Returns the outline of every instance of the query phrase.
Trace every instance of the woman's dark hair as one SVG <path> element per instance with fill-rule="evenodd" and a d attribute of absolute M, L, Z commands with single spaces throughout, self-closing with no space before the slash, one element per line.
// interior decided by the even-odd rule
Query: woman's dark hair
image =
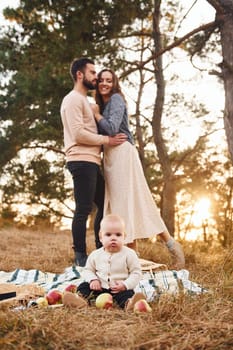
<path fill-rule="evenodd" d="M 72 62 L 70 66 L 70 74 L 74 82 L 76 82 L 77 78 L 77 71 L 80 71 L 84 73 L 85 69 L 87 64 L 95 64 L 93 60 L 85 57 L 81 57 L 83 58 L 75 58 Z"/>
<path fill-rule="evenodd" d="M 98 73 L 97 78 L 97 86 L 95 96 L 96 103 L 98 104 L 100 108 L 100 112 L 102 113 L 104 108 L 104 102 L 102 97 L 100 93 L 99 92 L 98 86 L 101 79 L 102 73 L 106 72 L 110 72 L 112 76 L 113 84 L 111 92 L 111 95 L 115 94 L 113 93 L 117 93 L 121 94 L 125 101 L 125 98 L 121 90 L 120 83 L 119 85 L 119 80 L 117 76 L 113 70 L 106 68 L 104 68 Z"/>

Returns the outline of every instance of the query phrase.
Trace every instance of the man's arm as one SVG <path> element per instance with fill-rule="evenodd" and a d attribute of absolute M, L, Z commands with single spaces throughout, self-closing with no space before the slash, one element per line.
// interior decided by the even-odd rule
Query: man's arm
<path fill-rule="evenodd" d="M 110 136 L 98 134 L 88 129 L 87 125 L 84 123 L 82 115 L 83 111 L 82 109 L 82 105 L 77 103 L 73 104 L 70 104 L 68 107 L 64 108 L 62 115 L 63 115 L 63 122 L 65 129 L 69 135 L 73 135 L 74 139 L 80 144 L 87 145 L 95 145 L 108 144 L 111 146 L 115 146 L 119 145 L 125 141 L 127 137 L 123 134 L 119 134 L 114 136 Z"/>

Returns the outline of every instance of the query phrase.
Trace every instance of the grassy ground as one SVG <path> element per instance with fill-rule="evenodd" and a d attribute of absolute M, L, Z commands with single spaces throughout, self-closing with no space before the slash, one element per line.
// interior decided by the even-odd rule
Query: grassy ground
<path fill-rule="evenodd" d="M 197 296 L 180 295 L 175 299 L 162 299 L 158 302 L 151 303 L 152 313 L 138 315 L 117 309 L 107 310 L 98 310 L 93 307 L 83 310 L 61 308 L 53 309 L 30 309 L 15 312 L 10 309 L 0 308 L 0 349 L 5 350 L 15 349 L 20 350 L 36 349 L 47 350 L 72 350 L 100 350 L 104 349 L 113 350 L 136 350 L 171 349 L 175 350 L 208 349 L 233 349 L 233 250 L 220 248 L 217 244 L 207 245 L 200 243 L 183 243 L 187 262 L 186 268 L 190 271 L 190 279 L 208 288 L 211 292 L 205 295 Z M 0 230 L 0 270 L 11 271 L 19 267 L 23 269 L 39 269 L 43 271 L 61 273 L 68 266 L 72 265 L 73 253 L 71 247 L 71 236 L 69 232 L 50 232 L 43 230 L 25 231 L 10 228 Z M 170 265 L 171 261 L 164 246 L 160 243 L 151 244 L 141 241 L 138 248 L 141 257 Z M 89 250 L 93 249 L 93 241 L 90 235 L 88 241 Z"/>

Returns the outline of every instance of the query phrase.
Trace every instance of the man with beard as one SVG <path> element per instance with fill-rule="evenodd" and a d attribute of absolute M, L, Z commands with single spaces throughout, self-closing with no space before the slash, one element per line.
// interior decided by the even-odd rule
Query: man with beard
<path fill-rule="evenodd" d="M 93 113 L 89 102 L 87 98 L 87 91 L 96 89 L 97 77 L 94 61 L 88 58 L 81 58 L 79 59 L 74 59 L 70 68 L 70 73 L 74 83 L 73 90 L 68 93 L 64 98 L 61 105 L 61 116 L 63 125 L 64 139 L 64 148 L 68 169 L 72 175 L 74 188 L 75 210 L 72 223 L 73 248 L 75 253 L 75 264 L 81 266 L 85 266 L 87 257 L 86 242 L 86 226 L 88 217 L 92 209 L 93 202 L 96 204 L 97 210 L 94 222 L 94 227 L 96 248 L 102 247 L 99 237 L 100 222 L 103 216 L 104 196 L 104 180 L 100 169 L 101 159 L 101 151 L 102 145 L 117 146 L 124 142 L 127 137 L 123 134 L 119 134 L 113 137 L 99 135 Z"/>

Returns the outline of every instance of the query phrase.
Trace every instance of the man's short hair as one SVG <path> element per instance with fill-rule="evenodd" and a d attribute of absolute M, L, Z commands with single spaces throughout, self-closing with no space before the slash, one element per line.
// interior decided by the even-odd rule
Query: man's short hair
<path fill-rule="evenodd" d="M 87 64 L 95 64 L 93 60 L 85 57 L 81 57 L 83 58 L 75 58 L 72 62 L 70 68 L 70 74 L 73 80 L 76 81 L 77 79 L 77 74 L 76 76 L 77 71 L 80 71 L 84 73 L 85 69 Z"/>

